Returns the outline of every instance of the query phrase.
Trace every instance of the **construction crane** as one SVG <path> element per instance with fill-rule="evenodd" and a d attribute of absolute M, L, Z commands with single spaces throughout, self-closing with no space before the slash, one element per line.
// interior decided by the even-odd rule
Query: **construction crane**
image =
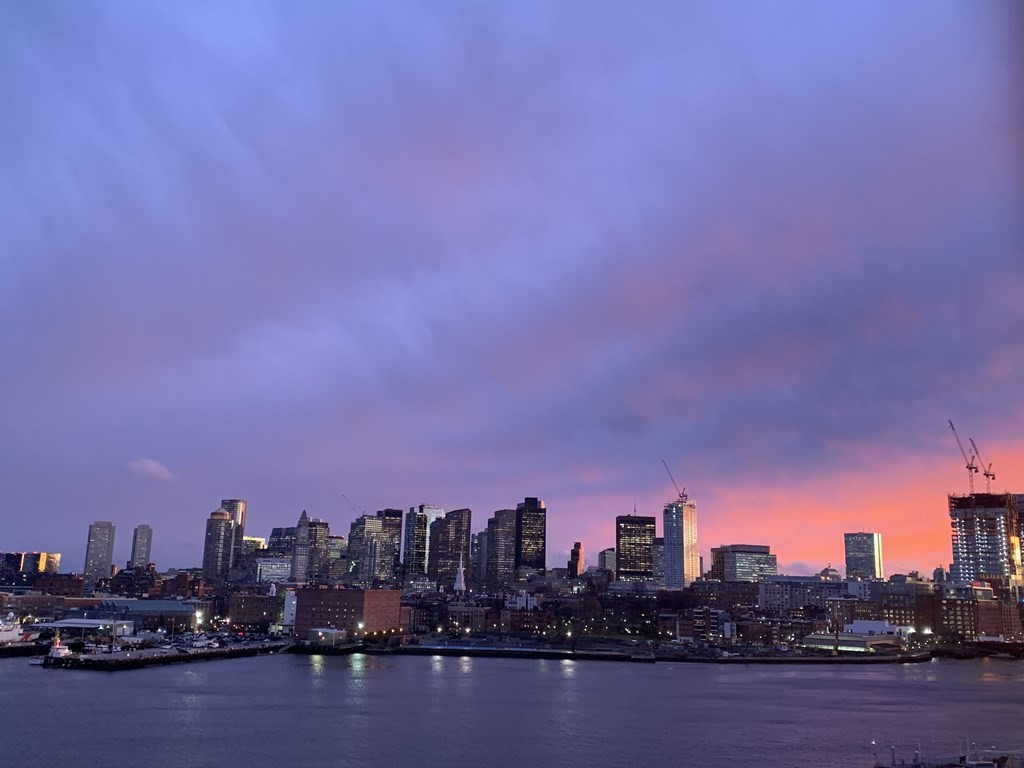
<path fill-rule="evenodd" d="M 680 489 L 674 478 L 668 465 L 665 459 L 661 458 L 662 462 L 669 476 L 671 481 L 677 492 L 679 501 L 684 502 L 688 499 L 685 488 Z"/>
<path fill-rule="evenodd" d="M 949 425 L 953 433 L 960 451 L 965 462 L 965 466 L 968 472 L 970 494 L 974 495 L 974 487 L 973 474 L 977 473 L 978 469 L 974 462 L 974 458 L 973 453 L 969 458 L 966 452 L 951 420 L 948 421 Z"/>
<path fill-rule="evenodd" d="M 991 494 L 991 481 L 996 479 L 996 475 L 992 472 L 992 464 L 990 463 L 986 464 L 981 456 L 973 438 L 969 438 L 969 442 L 972 447 L 974 455 L 978 458 L 984 475 L 986 479 L 986 492 Z"/>
<path fill-rule="evenodd" d="M 342 494 L 342 498 L 345 500 L 355 513 L 357 518 L 366 513 L 360 512 L 350 499 L 344 494 Z"/>

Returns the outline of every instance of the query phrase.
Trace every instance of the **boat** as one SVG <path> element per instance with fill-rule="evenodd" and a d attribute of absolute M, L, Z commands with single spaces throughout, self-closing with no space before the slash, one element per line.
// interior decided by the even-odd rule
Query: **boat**
<path fill-rule="evenodd" d="M 29 659 L 29 664 L 35 666 L 40 666 L 44 665 L 46 656 L 36 656 Z"/>
<path fill-rule="evenodd" d="M 24 633 L 20 624 L 16 619 L 13 613 L 9 613 L 4 619 L 0 620 L 0 645 L 7 645 L 21 640 Z"/>
<path fill-rule="evenodd" d="M 54 635 L 54 641 L 48 654 L 48 658 L 53 659 L 58 659 L 65 658 L 72 655 L 71 649 L 61 643 L 59 631 Z"/>

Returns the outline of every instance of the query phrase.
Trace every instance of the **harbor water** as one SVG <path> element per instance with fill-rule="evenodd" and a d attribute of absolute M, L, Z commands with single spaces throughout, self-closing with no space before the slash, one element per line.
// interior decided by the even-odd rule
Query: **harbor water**
<path fill-rule="evenodd" d="M 10 765 L 57 766 L 354 766 L 419 766 L 423 768 L 475 764 L 492 767 L 722 766 L 870 768 L 877 759 L 888 763 L 891 744 L 909 764 L 919 743 L 926 754 L 953 753 L 973 743 L 979 747 L 1024 745 L 1024 662 L 996 659 L 879 666 L 763 666 L 433 657 L 277 655 L 107 673 L 31 667 L 25 659 L 0 659 L 0 676 L 5 694 L 0 709 L 5 754 Z"/>

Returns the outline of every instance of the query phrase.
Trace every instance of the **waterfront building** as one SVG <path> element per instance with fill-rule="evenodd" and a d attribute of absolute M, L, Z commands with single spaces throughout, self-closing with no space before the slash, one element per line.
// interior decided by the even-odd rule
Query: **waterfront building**
<path fill-rule="evenodd" d="M 585 569 L 584 556 L 584 549 L 581 542 L 574 542 L 574 543 L 567 566 L 570 577 L 577 577 L 581 576 Z"/>
<path fill-rule="evenodd" d="M 763 577 L 758 584 L 758 608 L 781 617 L 788 617 L 794 612 L 804 612 L 809 606 L 824 611 L 828 606 L 828 599 L 847 596 L 847 588 L 844 582 L 820 575 L 814 576 L 790 576 L 780 575 Z"/>
<path fill-rule="evenodd" d="M 148 524 L 140 524 L 134 529 L 131 556 L 128 564 L 128 568 L 144 567 L 152 562 L 151 557 L 152 529 Z"/>
<path fill-rule="evenodd" d="M 1019 583 L 1022 575 L 1021 562 L 1021 525 L 1018 515 L 1017 496 L 1009 493 L 999 494 L 977 493 L 966 496 L 948 495 L 949 516 L 951 521 L 953 561 L 950 568 L 950 579 L 961 584 L 983 579 L 996 579 Z"/>
<path fill-rule="evenodd" d="M 240 499 L 222 499 L 221 508 L 228 512 L 231 517 L 233 533 L 229 556 L 229 569 L 238 565 L 238 561 L 242 554 L 247 505 L 247 501 Z"/>
<path fill-rule="evenodd" d="M 682 589 L 689 586 L 701 576 L 701 566 L 697 534 L 697 511 L 695 501 L 681 498 L 666 502 L 663 509 L 663 516 L 665 588 L 672 590 Z"/>
<path fill-rule="evenodd" d="M 653 579 L 653 541 L 655 537 L 656 520 L 653 516 L 624 515 L 616 517 L 616 579 L 620 581 L 649 581 Z"/>
<path fill-rule="evenodd" d="M 233 516 L 224 508 L 219 508 L 211 513 L 206 525 L 202 570 L 203 580 L 212 585 L 220 585 L 226 582 L 231 564 L 231 556 L 234 539 L 233 522 Z"/>
<path fill-rule="evenodd" d="M 401 608 L 401 591 L 390 589 L 333 589 L 301 588 L 296 591 L 294 630 L 295 636 L 305 638 L 310 629 L 328 627 L 345 631 L 351 636 L 396 631 L 400 630 Z"/>
<path fill-rule="evenodd" d="M 88 590 L 101 579 L 111 578 L 111 567 L 113 560 L 113 553 L 115 530 L 114 523 L 107 521 L 97 521 L 89 526 L 85 564 L 83 574 Z"/>
<path fill-rule="evenodd" d="M 844 533 L 846 572 L 847 578 L 859 578 L 872 580 L 884 578 L 882 552 L 881 534 L 866 532 Z"/>
<path fill-rule="evenodd" d="M 444 515 L 444 509 L 433 505 L 422 504 L 417 507 L 411 507 L 406 516 L 402 557 L 402 562 L 405 578 L 413 580 L 420 579 L 427 574 L 429 551 L 429 536 L 430 524 L 436 519 Z"/>
<path fill-rule="evenodd" d="M 506 589 L 515 579 L 516 524 L 517 510 L 497 510 L 487 524 L 484 547 L 486 556 L 485 571 L 485 580 L 488 587 L 493 590 Z"/>
<path fill-rule="evenodd" d="M 307 579 L 310 563 L 310 521 L 306 510 L 302 510 L 295 529 L 295 536 L 292 554 L 291 578 L 298 582 L 303 582 Z"/>
<path fill-rule="evenodd" d="M 444 516 L 436 519 L 430 525 L 430 537 L 428 571 L 428 578 L 447 592 L 451 590 L 461 563 L 469 561 L 470 545 L 471 509 L 460 509 L 447 512 Z"/>
<path fill-rule="evenodd" d="M 599 552 L 598 559 L 598 569 L 607 571 L 615 572 L 617 564 L 616 551 L 614 548 L 607 548 Z"/>
<path fill-rule="evenodd" d="M 546 567 L 546 504 L 536 497 L 526 497 L 524 501 L 518 504 L 516 510 L 515 569 L 526 568 L 543 573 Z"/>
<path fill-rule="evenodd" d="M 229 597 L 228 604 L 228 615 L 231 624 L 234 628 L 252 631 L 267 632 L 272 625 L 281 623 L 283 608 L 283 595 L 266 595 L 234 594 Z"/>
<path fill-rule="evenodd" d="M 777 575 L 777 556 L 770 553 L 770 547 L 765 545 L 733 544 L 711 548 L 712 560 L 710 578 L 722 581 L 758 581 L 763 577 Z"/>

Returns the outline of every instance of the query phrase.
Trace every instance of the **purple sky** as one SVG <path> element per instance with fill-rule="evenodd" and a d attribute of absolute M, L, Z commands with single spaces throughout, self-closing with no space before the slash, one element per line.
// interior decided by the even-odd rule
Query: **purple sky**
<path fill-rule="evenodd" d="M 633 509 L 653 515 L 672 494 L 661 456 L 699 505 L 701 551 L 722 543 L 770 543 L 787 571 L 805 572 L 842 559 L 842 532 L 865 528 L 883 533 L 888 571 L 927 568 L 950 559 L 944 494 L 967 485 L 946 419 L 975 438 L 1004 488 L 1024 493 L 1024 131 L 1022 6 L 1008 2 L 795 3 L 464 3 L 184 4 L 3 2 L 0 43 L 0 487 L 4 488 L 0 550 L 60 550 L 66 570 L 81 568 L 88 523 L 105 518 L 118 524 L 116 559 L 127 560 L 133 525 L 150 523 L 158 568 L 199 564 L 205 520 L 223 496 L 249 499 L 249 533 L 264 535 L 307 510 L 346 534 L 354 514 L 342 494 L 366 511 L 424 503 L 473 508 L 475 531 L 493 511 L 535 494 L 548 502 L 548 562 L 562 566 L 573 541 L 582 538 L 589 559 L 614 542 L 613 517 Z"/>

